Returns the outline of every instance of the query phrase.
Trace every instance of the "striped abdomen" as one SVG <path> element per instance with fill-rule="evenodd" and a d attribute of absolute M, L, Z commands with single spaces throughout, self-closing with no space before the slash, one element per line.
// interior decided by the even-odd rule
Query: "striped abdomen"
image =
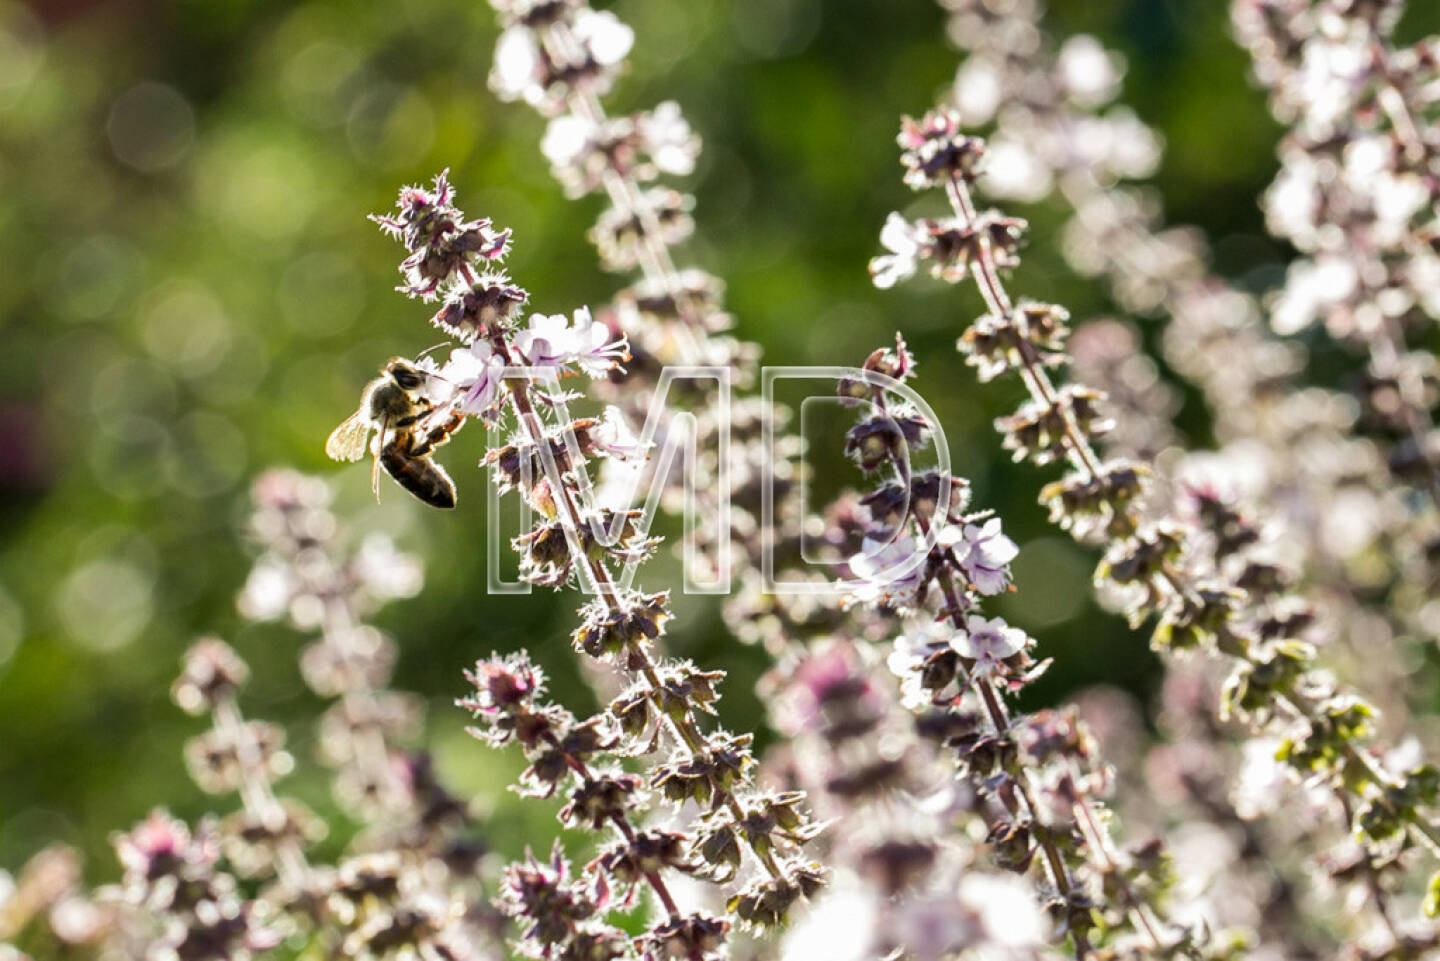
<path fill-rule="evenodd" d="M 456 505 L 456 491 L 453 481 L 442 467 L 427 457 L 414 457 L 395 446 L 387 446 L 380 454 L 381 465 L 400 485 L 419 499 L 433 507 L 447 509 Z"/>

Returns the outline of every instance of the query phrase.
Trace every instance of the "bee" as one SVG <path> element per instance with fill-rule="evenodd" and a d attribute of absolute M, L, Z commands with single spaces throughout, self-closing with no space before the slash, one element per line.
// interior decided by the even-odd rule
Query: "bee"
<path fill-rule="evenodd" d="M 438 508 L 454 508 L 457 494 L 450 475 L 429 457 L 435 448 L 444 443 L 463 423 L 463 414 L 436 406 L 423 392 L 428 374 L 406 359 L 395 357 L 386 363 L 379 377 L 366 386 L 358 409 L 330 434 L 324 447 L 328 456 L 338 461 L 356 461 L 363 457 L 368 446 L 373 458 L 372 488 L 379 499 L 379 473 L 382 466 L 398 484 L 425 503 Z M 372 442 L 371 431 L 377 432 Z"/>

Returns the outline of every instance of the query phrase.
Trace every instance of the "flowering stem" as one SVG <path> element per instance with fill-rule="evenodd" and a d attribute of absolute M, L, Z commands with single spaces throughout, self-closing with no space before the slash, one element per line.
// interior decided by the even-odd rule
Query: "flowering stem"
<path fill-rule="evenodd" d="M 988 679 L 975 679 L 976 660 L 960 654 L 959 660 L 966 677 L 979 694 L 996 735 L 1005 736 L 1011 732 L 1011 720 L 1002 698 Z M 1053 838 L 1047 829 L 1034 832 L 1043 853 L 1052 882 L 1061 896 L 1067 900 L 1076 885 Z M 937 577 L 951 625 L 962 631 L 966 629 L 964 605 L 949 567 L 941 566 Z M 1030 792 L 1025 771 L 1013 782 L 1032 823 L 1038 824 L 1039 808 Z M 1083 930 L 1073 929 L 1072 934 L 1076 958 L 1083 961 L 1094 949 Z M 889 452 L 890 463 L 908 486 L 910 471 L 908 460 L 892 447 Z M 923 537 L 928 540 L 933 528 L 928 519 L 916 513 L 915 521 Z M 888 409 L 883 389 L 877 387 L 873 392 L 874 401 L 883 412 Z M 1019 814 L 1019 803 L 1007 798 L 1006 803 L 1012 814 Z M 1159 948 L 1162 943 L 1145 922 L 1154 947 Z M 946 552 L 950 560 L 954 560 L 953 550 L 947 546 Z"/>
<path fill-rule="evenodd" d="M 647 200 L 635 177 L 612 162 L 607 164 L 603 181 L 608 196 L 617 210 L 630 212 L 637 219 L 640 229 L 639 258 L 643 274 L 673 298 L 685 327 L 681 345 L 685 362 L 693 364 L 703 363 L 704 356 L 699 340 L 707 335 L 708 328 L 685 289 L 667 245 L 662 240 L 662 228 L 655 210 Z M 566 101 L 572 111 L 597 127 L 609 119 L 599 97 L 585 84 L 569 86 Z M 555 46 L 565 60 L 575 60 L 580 49 L 566 23 L 557 20 L 538 31 L 542 43 Z"/>
<path fill-rule="evenodd" d="M 660 901 L 668 917 L 673 920 L 679 920 L 681 914 L 673 896 L 658 871 L 644 867 L 642 874 Z M 583 759 L 563 749 L 562 744 L 553 733 L 547 732 L 544 736 L 545 742 L 553 749 L 564 753 L 566 763 L 579 777 L 586 787 L 594 786 L 595 780 Z M 626 815 L 618 811 L 610 811 L 609 819 L 628 844 L 633 845 L 637 837 L 636 831 Z M 692 944 L 689 955 L 695 961 L 699 961 L 702 955 Z"/>
<path fill-rule="evenodd" d="M 614 615 L 629 614 L 604 560 L 588 558 L 580 538 L 580 513 L 558 466 L 542 457 L 543 468 L 559 509 L 558 514 L 573 556 L 586 558 L 585 569 L 596 592 Z M 637 646 L 629 654 L 646 683 L 650 698 L 660 714 L 666 718 L 678 741 L 695 757 L 703 756 L 706 740 L 700 732 L 691 708 L 687 704 L 682 716 L 676 716 L 665 709 L 662 701 L 663 685 L 653 661 L 647 652 Z M 530 442 L 540 449 L 549 443 L 542 424 L 529 397 L 529 384 L 522 379 L 513 379 L 509 383 L 517 414 Z M 785 875 L 770 850 L 750 843 L 750 849 L 772 878 L 783 879 Z M 725 805 L 737 819 L 743 818 L 744 813 L 732 791 L 717 786 L 716 790 L 722 792 Z M 497 335 L 494 344 L 498 354 L 509 364 L 515 363 L 503 338 Z"/>
<path fill-rule="evenodd" d="M 353 732 L 355 761 L 362 777 L 361 783 L 369 786 L 383 797 L 394 778 L 390 763 L 390 754 L 384 732 L 365 708 L 372 708 L 376 704 L 375 690 L 366 685 L 346 689 L 341 696 L 342 704 L 355 716 L 366 718 L 367 722 L 358 730 Z M 342 597 L 326 598 L 323 609 L 321 631 L 326 643 L 331 643 L 348 658 L 356 653 L 354 642 L 356 626 L 352 610 Z"/>
<path fill-rule="evenodd" d="M 293 838 L 280 834 L 287 820 L 287 814 L 274 792 L 268 778 L 257 774 L 265 763 L 259 746 L 251 736 L 233 692 L 217 697 L 211 713 L 215 729 L 224 741 L 234 745 L 239 773 L 238 795 L 246 812 L 267 830 L 278 832 L 275 843 L 277 872 L 281 881 L 294 890 L 302 890 L 311 871 L 303 852 Z"/>
<path fill-rule="evenodd" d="M 972 264 L 972 270 L 988 306 L 997 319 L 1006 316 L 1010 300 L 998 276 L 988 239 L 981 236 L 982 255 Z M 1025 384 L 1035 398 L 1052 404 L 1056 396 L 1053 384 L 1039 364 L 1032 345 L 1022 340 L 1019 353 L 1022 360 Z M 1079 468 L 1092 478 L 1099 477 L 1099 460 L 1088 440 L 1066 410 L 1064 421 L 1067 446 Z M 947 183 L 947 194 L 957 215 L 970 227 L 975 227 L 976 214 L 967 186 L 959 176 L 952 176 Z M 1366 756 L 1346 741 L 1347 758 L 1358 766 L 1380 786 L 1392 783 Z M 1284 699 L 1298 716 L 1312 723 L 1319 721 L 1321 714 L 1318 707 L 1297 693 Z M 1440 854 L 1440 830 L 1422 818 L 1411 815 L 1410 822 L 1431 844 L 1433 850 Z M 1182 576 L 1168 565 L 1159 574 L 1178 597 L 1189 597 L 1189 591 Z M 1232 633 L 1221 644 L 1241 660 L 1250 660 L 1250 644 L 1244 639 Z"/>
<path fill-rule="evenodd" d="M 982 231 L 979 237 L 981 255 L 973 259 L 970 266 L 972 274 L 992 316 L 1003 321 L 1013 310 L 1012 302 L 999 276 L 989 239 Z M 1048 405 L 1053 405 L 1058 397 L 1052 382 L 1040 363 L 1032 344 L 1023 340 L 1019 344 L 1019 354 L 1022 360 L 1021 377 L 1032 396 Z M 1071 460 L 1091 478 L 1099 477 L 1100 460 L 1067 408 L 1062 409 Z M 946 192 L 953 210 L 966 226 L 973 229 L 977 225 L 978 215 L 967 185 L 960 175 L 951 173 L 946 182 Z"/>

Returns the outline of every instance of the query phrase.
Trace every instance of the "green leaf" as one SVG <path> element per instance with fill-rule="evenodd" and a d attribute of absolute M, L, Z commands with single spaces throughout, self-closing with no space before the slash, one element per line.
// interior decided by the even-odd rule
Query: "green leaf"
<path fill-rule="evenodd" d="M 1429 880 L 1425 897 L 1423 903 L 1423 911 L 1427 918 L 1434 918 L 1440 915 L 1440 872 L 1436 872 Z"/>

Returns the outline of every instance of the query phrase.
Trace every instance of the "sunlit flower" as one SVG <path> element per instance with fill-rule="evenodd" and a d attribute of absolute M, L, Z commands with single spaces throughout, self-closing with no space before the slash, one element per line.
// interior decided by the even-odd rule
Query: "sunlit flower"
<path fill-rule="evenodd" d="M 917 268 L 919 256 L 926 234 L 920 226 L 912 224 L 896 211 L 888 216 L 880 236 L 881 244 L 892 253 L 871 258 L 869 269 L 875 286 L 882 289 L 888 289 L 900 281 L 913 276 Z"/>
<path fill-rule="evenodd" d="M 683 116 L 679 105 L 673 101 L 663 101 L 651 111 L 637 115 L 636 124 L 645 150 L 657 170 L 663 173 L 681 176 L 692 174 L 700 148 L 699 139 Z"/>
<path fill-rule="evenodd" d="M 942 545 L 951 546 L 955 549 L 959 563 L 969 580 L 981 594 L 990 595 L 1002 593 L 1008 588 L 1010 581 L 1009 564 L 1018 556 L 1019 550 L 1013 541 L 1002 533 L 1000 518 L 992 518 L 981 525 L 971 524 L 953 525 L 942 531 L 938 539 Z"/>
<path fill-rule="evenodd" d="M 636 457 L 652 446 L 642 441 L 631 428 L 622 411 L 613 405 L 608 405 L 603 412 L 600 422 L 593 428 L 591 435 L 597 449 L 612 457 L 622 460 L 628 460 Z"/>
<path fill-rule="evenodd" d="M 536 314 L 530 318 L 530 327 L 515 334 L 514 342 L 521 354 L 531 365 L 564 368 L 572 365 L 592 377 L 599 377 L 618 367 L 628 356 L 628 346 L 624 335 L 614 340 L 608 325 L 593 319 L 587 307 L 575 310 L 573 326 L 563 314 L 550 315 Z"/>
<path fill-rule="evenodd" d="M 477 341 L 468 348 L 454 350 L 439 376 L 453 393 L 456 409 L 469 415 L 484 418 L 493 416 L 500 400 L 505 362 L 488 341 Z"/>
<path fill-rule="evenodd" d="M 978 669 L 992 671 L 999 662 L 1022 651 L 1028 642 L 1028 637 L 1024 631 L 1010 626 L 1001 618 L 986 618 L 977 614 L 970 614 L 965 619 L 966 628 L 964 632 L 958 632 L 951 638 L 951 645 L 956 652 L 976 662 Z"/>
<path fill-rule="evenodd" d="M 915 539 L 908 534 L 889 540 L 867 536 L 862 543 L 862 550 L 849 559 L 849 567 L 859 582 L 854 589 L 854 599 L 862 603 L 882 602 L 901 607 L 908 607 L 916 601 L 918 593 L 925 581 L 924 558 Z"/>

